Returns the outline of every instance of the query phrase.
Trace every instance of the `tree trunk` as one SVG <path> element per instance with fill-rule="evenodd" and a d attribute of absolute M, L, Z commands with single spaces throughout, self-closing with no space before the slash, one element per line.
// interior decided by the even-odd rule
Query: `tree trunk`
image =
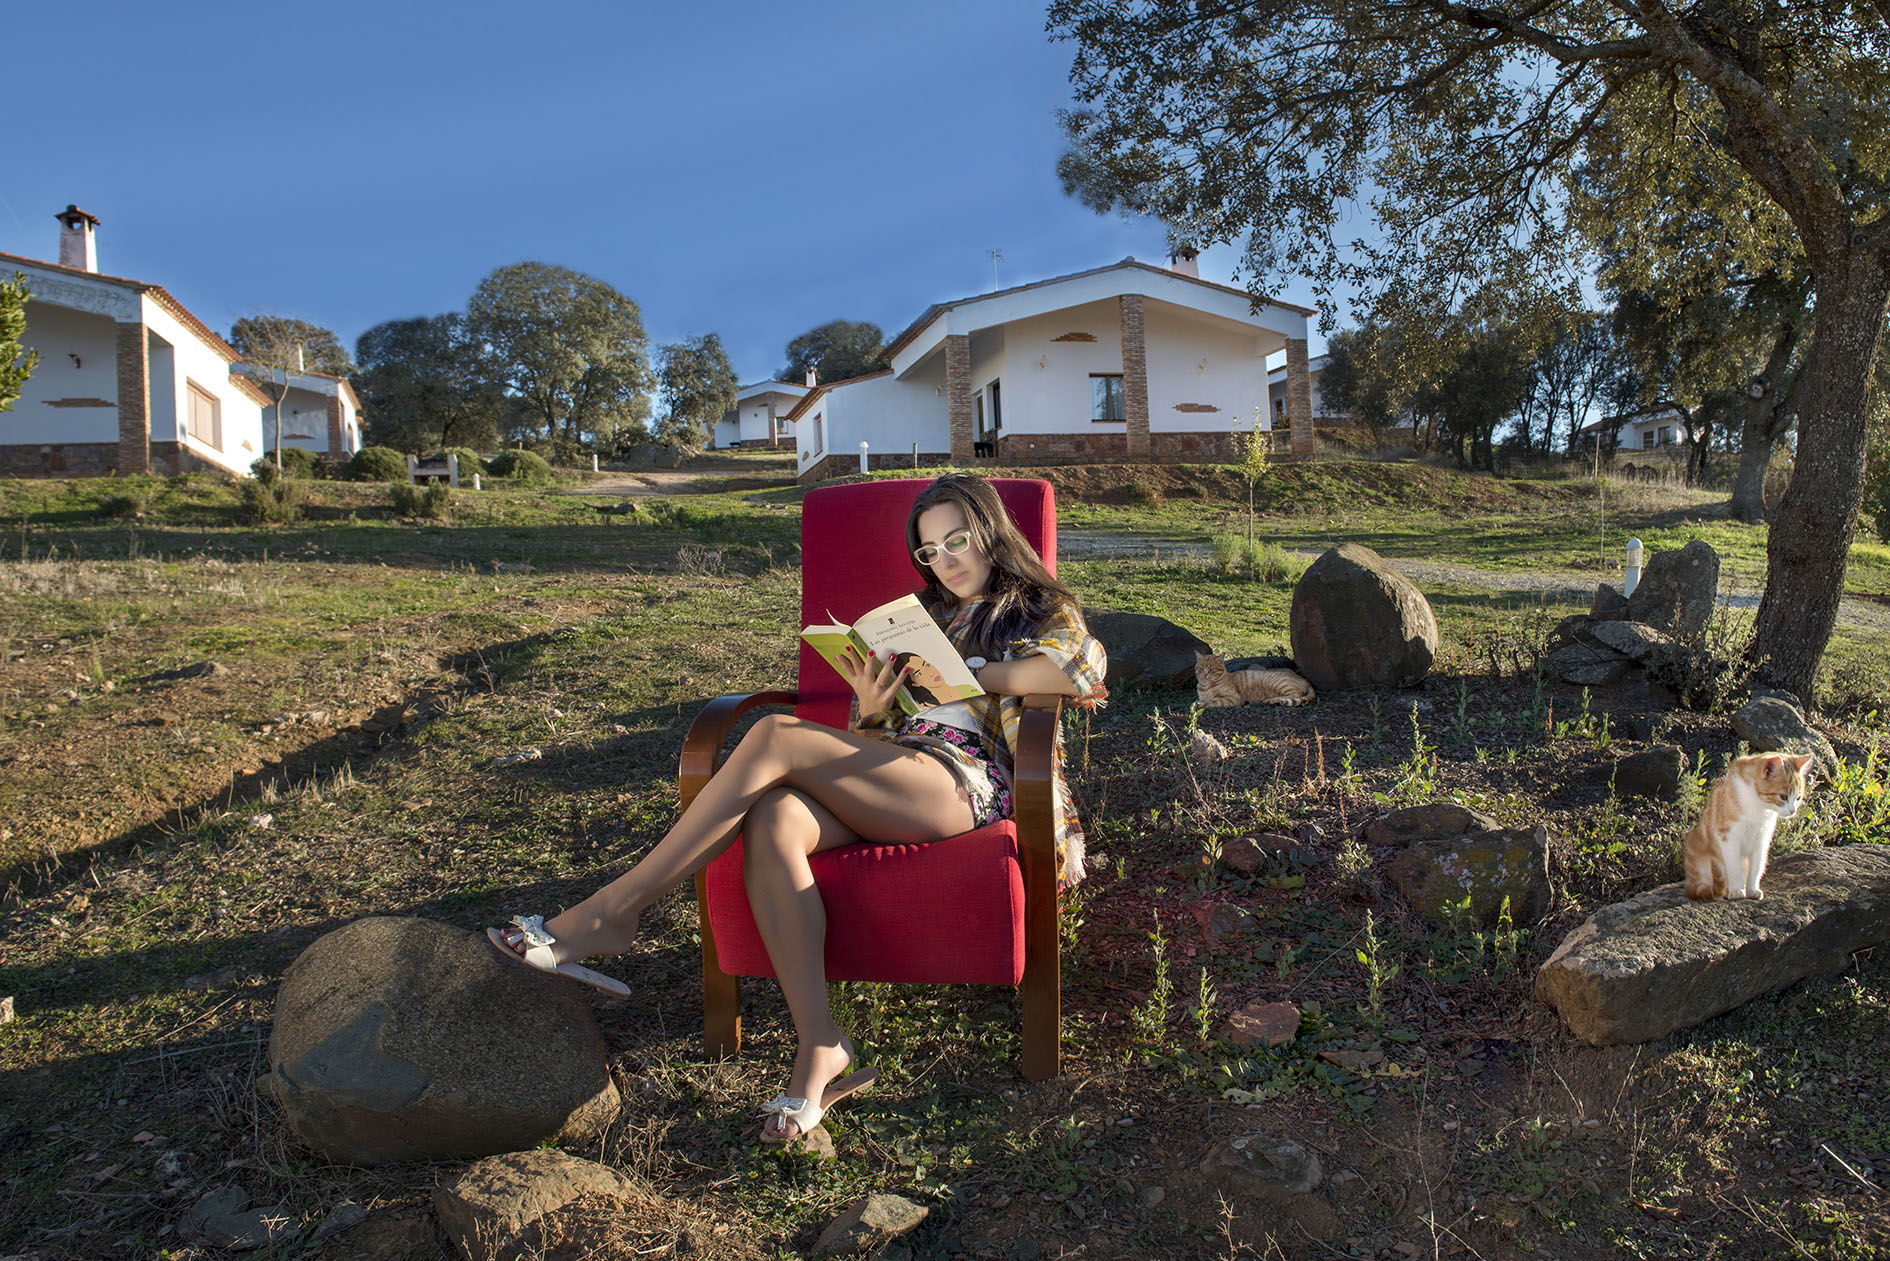
<path fill-rule="evenodd" d="M 1781 398 L 1776 387 L 1796 345 L 1798 334 L 1796 326 L 1787 324 L 1780 331 L 1761 376 L 1754 383 L 1762 388 L 1756 397 L 1748 390 L 1742 427 L 1740 460 L 1728 513 L 1734 519 L 1751 525 L 1765 521 L 1764 483 L 1776 442 L 1789 429 L 1792 412 L 1791 399 Z"/>
<path fill-rule="evenodd" d="M 1834 629 L 1862 492 L 1867 393 L 1890 299 L 1890 267 L 1858 250 L 1843 259 L 1842 268 L 1816 275 L 1813 335 L 1803 370 L 1806 380 L 1794 471 L 1769 532 L 1767 580 L 1747 655 L 1760 681 L 1784 688 L 1811 705 L 1817 667 Z"/>

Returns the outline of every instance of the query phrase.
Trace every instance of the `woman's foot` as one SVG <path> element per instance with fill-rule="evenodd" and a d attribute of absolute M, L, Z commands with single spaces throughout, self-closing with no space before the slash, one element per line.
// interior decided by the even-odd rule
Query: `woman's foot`
<path fill-rule="evenodd" d="M 797 1053 L 788 1091 L 763 1107 L 767 1119 L 761 1135 L 762 1142 L 785 1143 L 804 1136 L 819 1125 L 826 1111 L 845 1097 L 869 1086 L 877 1077 L 877 1069 L 865 1069 L 840 1077 L 853 1063 L 854 1051 L 851 1042 L 843 1037 L 833 1044 L 804 1044 Z"/>
<path fill-rule="evenodd" d="M 542 916 L 515 916 L 508 926 L 487 929 L 487 936 L 498 949 L 533 969 L 577 980 L 619 998 L 627 998 L 631 991 L 621 982 L 571 960 L 568 946 L 561 952 L 562 943 L 549 932 Z"/>

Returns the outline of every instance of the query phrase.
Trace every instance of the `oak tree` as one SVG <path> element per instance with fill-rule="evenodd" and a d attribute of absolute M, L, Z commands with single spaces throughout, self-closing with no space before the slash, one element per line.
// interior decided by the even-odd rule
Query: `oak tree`
<path fill-rule="evenodd" d="M 1875 0 L 1839 0 L 1797 7 L 1706 0 L 1685 4 L 1624 0 L 1609 5 L 1527 0 L 1473 6 L 1442 0 L 1365 4 L 1285 0 L 1054 0 L 1050 29 L 1077 45 L 1071 79 L 1082 108 L 1065 116 L 1071 144 L 1059 165 L 1067 187 L 1092 205 L 1158 215 L 1194 244 L 1244 240 L 1243 273 L 1257 293 L 1297 273 L 1329 293 L 1343 280 L 1371 289 L 1396 276 L 1450 298 L 1509 265 L 1546 284 L 1564 283 L 1593 240 L 1579 206 L 1586 184 L 1632 186 L 1641 201 L 1617 210 L 1630 256 L 1647 252 L 1632 236 L 1653 203 L 1696 216 L 1705 230 L 1752 257 L 1784 253 L 1811 276 L 1815 310 L 1804 362 L 1795 471 L 1769 531 L 1767 580 L 1748 653 L 1761 677 L 1810 699 L 1818 663 L 1833 631 L 1860 500 L 1869 387 L 1890 300 L 1890 22 Z M 1355 211 L 1376 222 L 1376 239 L 1346 240 L 1343 226 Z"/>
<path fill-rule="evenodd" d="M 885 366 L 882 356 L 884 337 L 882 329 L 875 323 L 837 319 L 823 324 L 796 337 L 786 346 L 787 363 L 778 375 L 780 380 L 795 383 L 803 382 L 809 370 L 815 371 L 818 382 L 825 383 L 870 374 Z"/>
<path fill-rule="evenodd" d="M 659 348 L 659 379 L 665 412 L 657 427 L 657 437 L 667 443 L 693 449 L 704 447 L 717 422 L 735 407 L 740 384 L 718 335 L 710 333 Z"/>
<path fill-rule="evenodd" d="M 272 313 L 259 313 L 237 319 L 232 326 L 228 339 L 232 347 L 249 359 L 265 354 L 284 358 L 291 363 L 296 362 L 294 350 L 300 348 L 302 369 L 337 376 L 352 376 L 354 368 L 335 334 L 325 327 L 298 318 Z"/>
<path fill-rule="evenodd" d="M 352 382 L 363 403 L 364 420 L 374 443 L 419 455 L 452 445 L 487 451 L 500 445 L 500 429 L 509 411 L 509 400 L 491 380 L 476 346 L 466 334 L 464 317 L 453 314 L 392 320 L 372 327 L 357 338 L 356 353 L 360 366 Z"/>

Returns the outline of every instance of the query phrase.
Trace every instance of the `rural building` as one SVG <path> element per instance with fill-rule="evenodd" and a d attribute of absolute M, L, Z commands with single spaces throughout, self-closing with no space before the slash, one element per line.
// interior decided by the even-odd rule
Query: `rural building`
<path fill-rule="evenodd" d="M 948 461 L 966 467 L 1084 461 L 1166 462 L 1225 461 L 1233 458 L 1232 436 L 1269 412 L 1268 356 L 1284 352 L 1289 385 L 1284 413 L 1293 454 L 1311 455 L 1314 448 L 1306 353 L 1308 308 L 1255 301 L 1245 291 L 1201 280 L 1192 254 L 1183 254 L 1164 268 L 1134 260 L 930 307 L 886 348 L 888 368 L 873 374 L 815 386 L 789 413 L 802 482 L 857 470 L 864 442 L 870 468 Z"/>
<path fill-rule="evenodd" d="M 1322 355 L 1308 360 L 1307 371 L 1310 413 L 1315 422 L 1322 421 L 1345 423 L 1346 416 L 1329 408 L 1323 398 L 1320 381 L 1330 356 Z M 1288 391 L 1288 373 L 1285 365 L 1272 370 L 1268 376 L 1269 406 L 1268 422 L 1275 428 L 1285 429 Z"/>
<path fill-rule="evenodd" d="M 709 445 L 713 449 L 792 446 L 793 430 L 787 418 L 795 405 L 811 391 L 814 383 L 810 380 L 806 386 L 780 381 L 765 381 L 739 388 L 736 406 L 717 423 Z"/>
<path fill-rule="evenodd" d="M 262 410 L 269 399 L 258 386 L 231 371 L 241 356 L 161 286 L 98 273 L 95 241 L 96 217 L 71 205 L 60 213 L 59 261 L 55 264 L 0 252 L 0 274 L 23 273 L 29 290 L 23 347 L 38 352 L 39 362 L 11 410 L 0 414 L 0 476 L 95 476 L 107 474 L 178 473 L 207 468 L 244 476 L 263 448 Z"/>
<path fill-rule="evenodd" d="M 1577 430 L 1579 449 L 1591 450 L 1598 439 L 1612 431 L 1616 451 L 1653 451 L 1661 448 L 1683 446 L 1691 441 L 1690 421 L 1683 409 L 1671 404 L 1663 404 L 1642 411 L 1603 417 Z"/>
<path fill-rule="evenodd" d="M 281 444 L 286 447 L 299 447 L 338 461 L 348 460 L 363 447 L 359 402 L 348 378 L 298 368 L 287 373 L 288 387 L 281 401 Z M 273 450 L 277 443 L 275 399 L 285 372 L 245 360 L 234 369 L 260 385 L 268 402 L 263 408 L 262 427 L 266 448 Z"/>

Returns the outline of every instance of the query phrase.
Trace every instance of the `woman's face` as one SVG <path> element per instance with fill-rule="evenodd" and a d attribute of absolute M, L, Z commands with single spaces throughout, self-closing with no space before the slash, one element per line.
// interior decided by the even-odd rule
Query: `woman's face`
<path fill-rule="evenodd" d="M 943 693 L 946 687 L 945 679 L 938 668 L 920 657 L 913 657 L 910 662 L 911 667 L 907 677 L 908 681 L 936 695 Z"/>
<path fill-rule="evenodd" d="M 967 530 L 968 522 L 962 508 L 955 503 L 945 502 L 926 510 L 918 518 L 918 533 L 921 546 L 929 544 L 940 548 L 930 568 L 938 580 L 960 603 L 985 592 L 993 568 L 975 542 L 955 555 L 944 550 L 943 543 Z"/>

